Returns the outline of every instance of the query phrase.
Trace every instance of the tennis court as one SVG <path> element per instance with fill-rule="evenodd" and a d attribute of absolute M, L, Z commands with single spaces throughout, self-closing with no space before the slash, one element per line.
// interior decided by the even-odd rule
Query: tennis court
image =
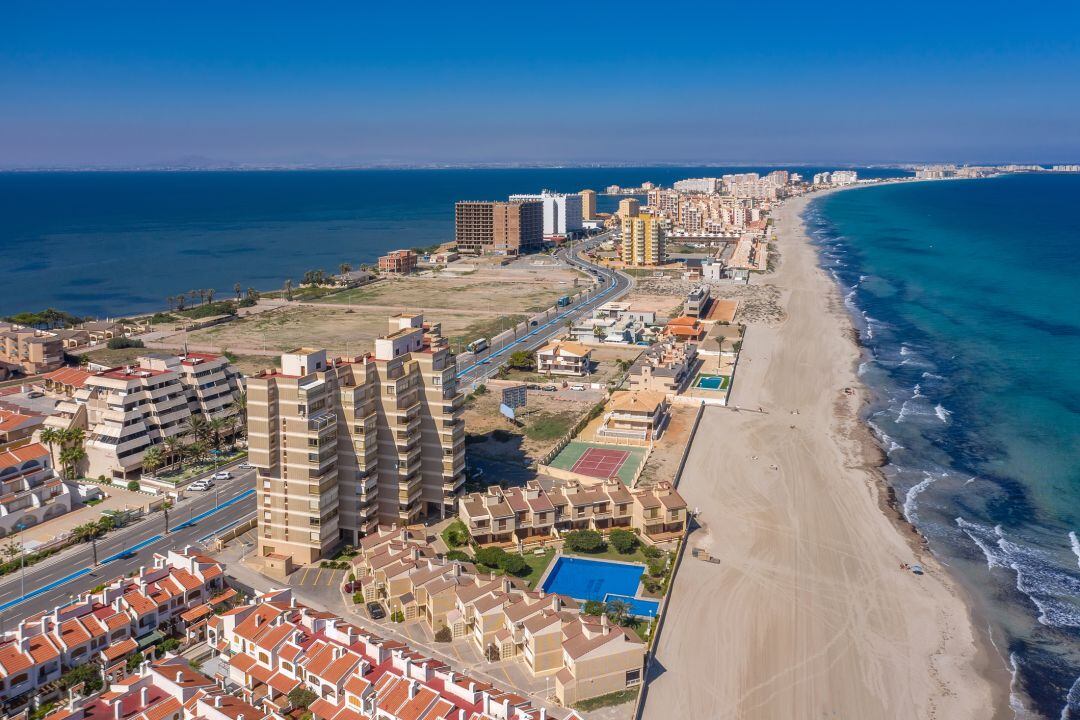
<path fill-rule="evenodd" d="M 587 477 L 603 479 L 617 477 L 627 484 L 633 481 L 633 476 L 644 455 L 645 449 L 637 447 L 620 447 L 576 441 L 572 441 L 548 464 L 553 467 Z"/>

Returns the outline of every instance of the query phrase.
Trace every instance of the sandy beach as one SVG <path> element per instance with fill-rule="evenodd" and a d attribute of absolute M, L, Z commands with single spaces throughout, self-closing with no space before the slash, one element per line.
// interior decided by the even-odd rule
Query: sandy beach
<path fill-rule="evenodd" d="M 776 274 L 756 276 L 754 282 L 777 285 L 787 316 L 780 322 L 750 324 L 739 363 L 730 407 L 706 410 L 679 489 L 691 506 L 699 509 L 702 528 L 692 533 L 690 547 L 702 547 L 721 561 L 714 565 L 686 556 L 673 588 L 667 620 L 659 641 L 644 716 L 652 720 L 678 717 L 747 719 L 898 718 L 984 719 L 1007 713 L 1007 672 L 974 629 L 968 607 L 949 578 L 910 528 L 901 524 L 886 504 L 876 465 L 880 454 L 857 414 L 865 396 L 855 373 L 860 350 L 835 285 L 818 264 L 799 217 L 810 199 L 787 201 L 776 215 L 781 263 Z M 901 565 L 922 563 L 927 573 L 918 577 Z"/>

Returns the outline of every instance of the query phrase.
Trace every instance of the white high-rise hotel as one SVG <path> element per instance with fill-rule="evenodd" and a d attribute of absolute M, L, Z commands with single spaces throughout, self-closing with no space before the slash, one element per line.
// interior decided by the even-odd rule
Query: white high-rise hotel
<path fill-rule="evenodd" d="M 518 194 L 510 196 L 509 201 L 514 202 L 541 201 L 543 205 L 543 214 L 544 236 L 565 235 L 580 232 L 583 228 L 582 196 L 578 193 L 564 194 L 544 190 L 539 194 Z"/>

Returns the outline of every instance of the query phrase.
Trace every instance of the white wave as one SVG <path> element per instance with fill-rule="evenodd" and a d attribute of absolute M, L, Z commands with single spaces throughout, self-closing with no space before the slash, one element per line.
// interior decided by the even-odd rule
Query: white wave
<path fill-rule="evenodd" d="M 860 377 L 862 377 L 866 371 L 868 367 L 869 363 L 864 361 L 860 363 L 858 367 L 857 374 Z"/>
<path fill-rule="evenodd" d="M 905 517 L 910 523 L 915 524 L 918 519 L 916 512 L 918 496 L 933 484 L 938 478 L 928 472 L 924 472 L 925 479 L 910 488 L 906 494 L 903 506 L 903 512 Z"/>
<path fill-rule="evenodd" d="M 1070 531 L 1068 534 L 1070 541 L 1070 545 L 1073 552 L 1077 557 L 1078 561 L 1078 567 L 1080 567 L 1080 539 L 1079 541 L 1076 534 L 1074 531 Z"/>
<path fill-rule="evenodd" d="M 943 381 L 946 379 L 942 376 L 928 371 L 926 371 L 921 374 L 923 379 Z"/>
<path fill-rule="evenodd" d="M 906 345 L 901 343 L 900 350 L 900 355 L 905 356 L 912 354 L 914 352 Z"/>
<path fill-rule="evenodd" d="M 1038 621 L 1045 625 L 1055 627 L 1080 627 L 1080 608 L 1076 603 L 1076 598 L 1080 597 L 1080 579 L 1054 564 L 1054 559 L 1043 550 L 1011 540 L 1005 537 L 1000 525 L 991 528 L 959 518 L 955 519 L 958 526 L 975 542 L 985 555 L 989 569 L 996 567 L 1008 568 L 1016 573 L 1016 589 L 1029 598 L 1039 612 Z"/>
<path fill-rule="evenodd" d="M 1060 716 L 1060 720 L 1070 720 L 1075 717 L 1080 717 L 1080 677 L 1078 677 L 1071 686 L 1066 698 L 1066 704 L 1063 708 Z"/>
<path fill-rule="evenodd" d="M 964 482 L 965 486 L 970 484 L 977 480 L 978 478 L 977 476 L 973 476 L 969 478 Z"/>
<path fill-rule="evenodd" d="M 1010 709 L 1014 712 L 1014 718 L 1026 717 L 1027 713 L 1027 708 L 1023 703 L 1017 691 L 1018 685 L 1020 668 L 1018 659 L 1016 653 L 1010 653 L 1008 657 L 1009 667 L 1011 677 L 1009 687 L 1010 691 L 1009 700 Z"/>
<path fill-rule="evenodd" d="M 913 393 L 912 398 L 917 398 L 921 396 L 921 385 L 917 383 L 913 389 Z"/>
<path fill-rule="evenodd" d="M 937 417 L 944 423 L 947 423 L 952 413 L 939 403 L 940 404 L 935 405 L 934 412 Z"/>

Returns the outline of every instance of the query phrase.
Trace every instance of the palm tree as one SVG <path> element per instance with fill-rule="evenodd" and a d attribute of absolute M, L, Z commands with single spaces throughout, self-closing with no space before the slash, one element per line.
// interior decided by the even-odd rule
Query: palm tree
<path fill-rule="evenodd" d="M 41 430 L 39 438 L 41 442 L 47 445 L 54 467 L 56 464 L 56 459 L 53 446 L 62 442 L 61 431 L 53 428 L 45 428 Z"/>
<path fill-rule="evenodd" d="M 222 443 L 224 433 L 227 423 L 225 419 L 220 417 L 209 420 L 208 427 L 211 444 L 214 450 L 220 450 Z"/>
<path fill-rule="evenodd" d="M 293 281 L 289 279 L 285 281 L 284 287 L 284 291 L 283 295 L 285 300 L 291 301 L 293 297 L 292 295 Z"/>
<path fill-rule="evenodd" d="M 339 265 L 339 270 L 341 275 L 345 275 L 350 272 L 351 272 L 352 268 L 351 263 L 344 262 Z"/>
<path fill-rule="evenodd" d="M 173 296 L 169 296 L 166 298 L 170 313 L 174 308 L 176 300 Z"/>
<path fill-rule="evenodd" d="M 210 288 L 205 291 L 206 297 L 206 304 L 212 304 L 213 300 L 216 290 L 212 288 Z"/>
<path fill-rule="evenodd" d="M 170 531 L 169 522 L 169 510 L 172 506 L 168 500 L 162 503 L 161 508 L 164 514 L 165 523 L 164 534 L 168 535 Z"/>
<path fill-rule="evenodd" d="M 165 452 L 170 463 L 179 457 L 180 467 L 182 471 L 182 440 L 177 436 L 168 436 L 163 441 Z"/>
<path fill-rule="evenodd" d="M 221 418 L 224 428 L 224 435 L 230 438 L 231 443 L 235 444 L 236 435 L 238 424 L 238 419 L 236 415 L 228 415 L 222 418 Z"/>
<path fill-rule="evenodd" d="M 238 418 L 239 424 L 243 425 L 246 424 L 246 408 L 247 398 L 246 391 L 241 390 L 235 393 L 231 409 L 235 411 L 234 415 Z"/>
<path fill-rule="evenodd" d="M 185 451 L 192 460 L 193 462 L 197 463 L 205 459 L 208 453 L 208 449 L 206 443 L 200 441 L 196 441 L 186 446 Z"/>
<path fill-rule="evenodd" d="M 92 545 L 93 563 L 95 567 L 99 564 L 96 546 L 96 539 L 105 533 L 103 529 L 97 522 L 90 522 L 83 525 L 77 526 L 72 529 L 72 536 L 80 543 L 90 541 Z"/>
<path fill-rule="evenodd" d="M 234 292 L 236 297 L 236 301 L 239 302 L 242 298 L 242 287 L 240 283 L 236 282 L 233 287 Z"/>
<path fill-rule="evenodd" d="M 63 468 L 65 477 L 71 479 L 75 476 L 77 467 L 87 456 L 85 449 L 80 445 L 73 445 L 62 450 L 60 454 L 60 461 Z"/>
<path fill-rule="evenodd" d="M 77 445 L 81 446 L 85 441 L 85 431 L 80 428 L 69 428 L 61 432 L 63 444 L 68 445 Z"/>
<path fill-rule="evenodd" d="M 194 414 L 189 416 L 185 424 L 184 434 L 188 435 L 194 442 L 204 441 L 208 439 L 210 432 L 209 424 L 205 418 L 199 414 Z"/>
<path fill-rule="evenodd" d="M 164 455 L 160 446 L 154 446 L 147 450 L 144 456 L 142 464 L 144 472 L 152 474 L 156 470 L 163 466 L 165 462 Z"/>
<path fill-rule="evenodd" d="M 606 608 L 606 612 L 610 621 L 617 625 L 625 625 L 630 616 L 631 607 L 626 601 L 618 600 L 614 600 L 607 603 Z"/>
<path fill-rule="evenodd" d="M 176 308 L 178 311 L 182 311 L 185 309 L 186 297 L 184 294 L 180 294 L 175 297 L 176 304 Z"/>

